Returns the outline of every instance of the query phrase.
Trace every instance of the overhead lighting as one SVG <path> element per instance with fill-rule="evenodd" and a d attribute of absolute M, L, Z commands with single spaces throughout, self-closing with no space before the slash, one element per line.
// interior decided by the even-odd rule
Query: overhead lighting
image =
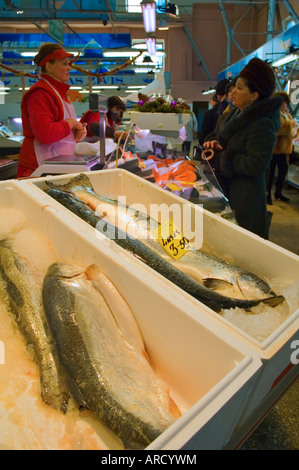
<path fill-rule="evenodd" d="M 204 95 L 211 94 L 216 92 L 216 89 L 212 87 L 211 87 L 207 90 L 202 90 L 202 94 Z"/>
<path fill-rule="evenodd" d="M 114 51 L 116 52 L 110 51 L 112 52 L 108 51 L 103 53 L 102 55 L 105 57 L 136 57 L 138 54 L 139 56 L 139 51 Z"/>
<path fill-rule="evenodd" d="M 155 55 L 156 55 L 157 50 L 156 45 L 156 38 L 154 34 L 152 33 L 147 33 L 146 36 L 146 40 L 147 50 L 150 56 Z"/>
<path fill-rule="evenodd" d="M 98 86 L 94 86 L 91 88 L 96 89 L 118 89 L 118 86 L 110 85 L 100 85 Z"/>
<path fill-rule="evenodd" d="M 274 62 L 271 63 L 272 67 L 278 67 L 284 65 L 297 59 L 298 59 L 298 54 L 296 53 L 292 53 L 274 61 Z"/>
<path fill-rule="evenodd" d="M 20 52 L 20 55 L 24 57 L 32 57 L 36 55 L 38 51 L 32 51 L 30 52 Z"/>
<path fill-rule="evenodd" d="M 159 30 L 169 30 L 169 27 L 166 20 L 164 19 L 163 18 L 160 22 L 158 29 Z"/>
<path fill-rule="evenodd" d="M 141 4 L 143 17 L 143 21 L 146 34 L 147 33 L 155 32 L 156 28 L 156 2 L 153 0 L 142 0 Z"/>

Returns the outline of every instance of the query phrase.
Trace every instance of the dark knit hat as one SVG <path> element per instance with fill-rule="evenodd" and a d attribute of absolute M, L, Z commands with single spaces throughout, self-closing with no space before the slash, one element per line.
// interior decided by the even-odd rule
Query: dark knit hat
<path fill-rule="evenodd" d="M 225 89 L 228 82 L 229 84 L 229 80 L 227 79 L 223 79 L 219 81 L 216 86 L 216 94 L 219 95 L 225 95 Z"/>
<path fill-rule="evenodd" d="M 270 97 L 273 93 L 275 89 L 275 76 L 273 71 L 269 65 L 268 65 L 262 60 L 258 58 L 252 58 L 249 62 L 241 71 L 239 76 L 247 80 L 249 87 L 252 91 L 258 91 L 261 98 L 266 98 Z"/>

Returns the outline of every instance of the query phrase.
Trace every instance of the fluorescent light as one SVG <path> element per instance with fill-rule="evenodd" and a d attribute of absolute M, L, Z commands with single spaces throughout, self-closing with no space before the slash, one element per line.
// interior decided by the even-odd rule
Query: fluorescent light
<path fill-rule="evenodd" d="M 137 89 L 143 88 L 146 86 L 144 85 L 130 85 L 132 86 L 127 86 L 128 89 L 134 89 L 138 88 Z"/>
<path fill-rule="evenodd" d="M 36 55 L 37 53 L 37 51 L 33 51 L 29 52 L 20 52 L 20 55 L 24 57 L 32 57 Z"/>
<path fill-rule="evenodd" d="M 155 32 L 156 28 L 156 2 L 152 0 L 142 0 L 141 5 L 142 9 L 143 19 L 144 26 L 146 33 L 153 32 Z"/>
<path fill-rule="evenodd" d="M 271 63 L 272 67 L 277 67 L 283 65 L 284 65 L 297 59 L 298 59 L 298 55 L 297 53 L 293 53 L 282 57 L 281 58 L 276 60 L 273 62 Z"/>
<path fill-rule="evenodd" d="M 147 34 L 146 36 L 146 40 L 147 50 L 150 56 L 155 55 L 156 55 L 157 50 L 156 47 L 156 39 L 154 35 Z"/>
<path fill-rule="evenodd" d="M 94 86 L 91 88 L 96 89 L 118 89 L 119 87 L 120 86 L 106 85 L 102 85 L 97 86 Z"/>
<path fill-rule="evenodd" d="M 139 51 L 117 51 L 113 52 L 107 51 L 108 52 L 103 52 L 103 56 L 106 57 L 136 57 L 138 54 L 139 56 Z"/>

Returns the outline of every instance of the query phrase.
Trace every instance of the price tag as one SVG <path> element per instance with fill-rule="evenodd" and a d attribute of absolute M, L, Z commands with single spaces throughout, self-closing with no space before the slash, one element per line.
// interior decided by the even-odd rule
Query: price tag
<path fill-rule="evenodd" d="M 178 260 L 186 253 L 192 248 L 190 243 L 188 239 L 184 237 L 180 230 L 174 225 L 173 220 L 170 218 L 164 222 L 154 231 L 154 235 L 159 243 L 163 248 L 170 256 L 176 260 Z"/>
<path fill-rule="evenodd" d="M 170 182 L 172 183 L 168 183 L 167 186 L 167 187 L 173 191 L 182 191 L 182 189 L 174 183 Z"/>

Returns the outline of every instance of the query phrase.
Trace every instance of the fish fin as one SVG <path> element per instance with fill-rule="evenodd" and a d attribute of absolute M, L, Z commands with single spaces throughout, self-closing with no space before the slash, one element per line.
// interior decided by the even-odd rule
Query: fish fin
<path fill-rule="evenodd" d="M 169 394 L 169 409 L 172 415 L 177 419 L 181 416 L 181 413 L 176 403 Z"/>
<path fill-rule="evenodd" d="M 74 189 L 80 187 L 80 188 L 89 189 L 93 191 L 93 188 L 89 179 L 86 175 L 81 173 L 75 177 L 69 180 L 68 183 L 64 184 L 58 185 L 50 181 L 46 181 L 46 185 L 51 188 L 54 189 L 58 189 L 67 192 L 73 192 Z"/>
<path fill-rule="evenodd" d="M 70 394 L 80 407 L 88 409 L 89 408 L 80 390 L 75 381 L 69 374 L 66 374 L 66 383 L 69 389 Z"/>
<path fill-rule="evenodd" d="M 276 295 L 278 296 L 275 296 L 264 299 L 261 300 L 261 303 L 264 303 L 272 307 L 275 307 L 280 304 L 285 300 L 284 296 L 280 295 Z"/>
<path fill-rule="evenodd" d="M 234 285 L 230 282 L 222 279 L 214 278 L 204 278 L 202 281 L 204 286 L 213 290 L 215 290 L 219 288 L 224 287 L 228 285 Z"/>

